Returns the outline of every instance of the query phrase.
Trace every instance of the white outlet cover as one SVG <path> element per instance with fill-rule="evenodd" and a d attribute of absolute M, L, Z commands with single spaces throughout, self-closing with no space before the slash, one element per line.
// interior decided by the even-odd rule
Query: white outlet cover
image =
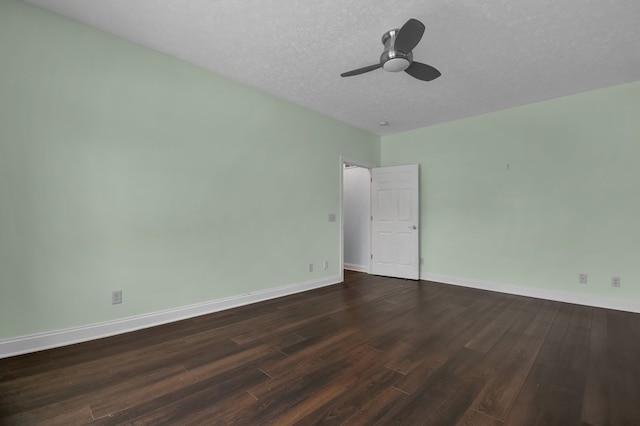
<path fill-rule="evenodd" d="M 122 302 L 122 290 L 117 290 L 119 291 L 113 291 L 112 294 L 112 304 L 121 304 Z"/>

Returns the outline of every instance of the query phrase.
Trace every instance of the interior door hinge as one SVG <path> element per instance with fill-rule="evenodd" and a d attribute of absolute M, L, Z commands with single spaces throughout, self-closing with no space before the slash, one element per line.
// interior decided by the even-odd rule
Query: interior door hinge
<path fill-rule="evenodd" d="M 373 254 L 371 254 L 371 259 L 373 259 Z"/>

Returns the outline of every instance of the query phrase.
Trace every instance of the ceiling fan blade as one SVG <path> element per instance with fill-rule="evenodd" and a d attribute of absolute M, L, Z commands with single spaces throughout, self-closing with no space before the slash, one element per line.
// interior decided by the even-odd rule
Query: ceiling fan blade
<path fill-rule="evenodd" d="M 433 67 L 423 63 L 418 62 L 414 62 L 404 71 L 407 73 L 417 79 L 425 81 L 431 81 L 437 78 L 442 75 L 439 71 Z"/>
<path fill-rule="evenodd" d="M 425 26 L 419 21 L 412 18 L 407 21 L 398 32 L 394 45 L 394 49 L 402 52 L 406 54 L 410 53 L 417 45 L 420 41 L 425 31 Z"/>
<path fill-rule="evenodd" d="M 362 74 L 382 67 L 382 66 L 379 62 L 378 64 L 372 65 L 354 70 L 346 72 L 341 74 L 342 77 L 346 77 L 351 76 Z"/>

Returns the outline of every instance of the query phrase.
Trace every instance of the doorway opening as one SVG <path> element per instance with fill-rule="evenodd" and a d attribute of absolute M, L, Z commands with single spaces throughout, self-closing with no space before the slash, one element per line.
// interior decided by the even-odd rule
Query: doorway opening
<path fill-rule="evenodd" d="M 340 164 L 341 170 L 341 233 L 340 237 L 341 245 L 341 273 L 344 281 L 344 269 L 369 273 L 370 269 L 371 248 L 370 244 L 371 192 L 371 173 L 372 165 L 362 162 L 341 158 Z"/>
<path fill-rule="evenodd" d="M 418 280 L 420 272 L 419 243 L 420 239 L 419 176 L 419 164 L 382 167 L 377 168 L 367 164 L 340 158 L 340 266 L 341 280 L 344 281 L 344 270 L 348 269 L 371 274 Z"/>

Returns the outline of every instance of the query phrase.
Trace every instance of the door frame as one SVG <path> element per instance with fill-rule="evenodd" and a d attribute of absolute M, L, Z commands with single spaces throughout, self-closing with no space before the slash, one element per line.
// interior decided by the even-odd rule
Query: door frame
<path fill-rule="evenodd" d="M 344 184 L 343 180 L 344 174 L 344 165 L 349 164 L 368 169 L 371 174 L 371 168 L 375 168 L 376 166 L 370 163 L 358 160 L 347 158 L 341 155 L 339 161 L 339 174 L 340 196 L 339 205 L 340 209 L 339 222 L 339 240 L 340 278 L 341 282 L 344 282 L 344 208 L 343 204 L 344 194 Z M 369 254 L 371 251 L 371 222 L 368 220 L 369 248 Z M 369 256 L 367 266 L 367 273 L 370 273 L 371 269 L 371 260 Z M 371 212 L 371 205 L 369 202 L 369 217 Z M 369 194 L 371 190 L 370 183 L 369 185 Z"/>

